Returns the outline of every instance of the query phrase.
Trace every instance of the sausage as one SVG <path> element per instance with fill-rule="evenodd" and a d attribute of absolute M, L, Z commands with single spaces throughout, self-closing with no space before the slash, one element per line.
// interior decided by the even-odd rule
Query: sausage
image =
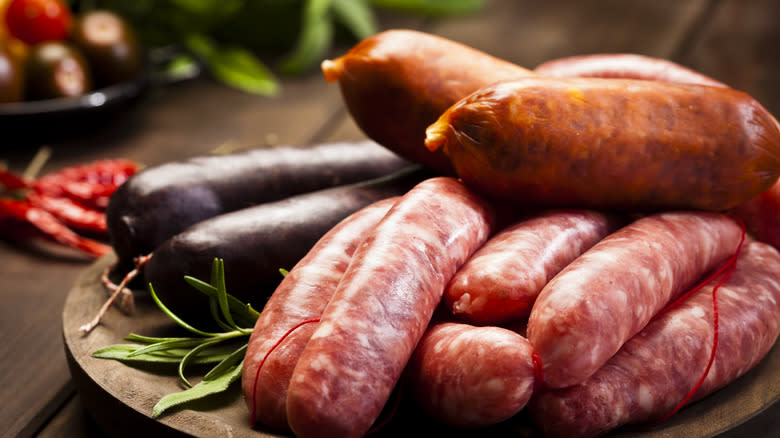
<path fill-rule="evenodd" d="M 487 239 L 492 227 L 492 211 L 488 205 L 453 178 L 437 177 L 421 182 L 400 199 L 361 244 L 322 315 L 320 323 L 303 352 L 294 370 L 288 390 L 287 411 L 289 425 L 297 437 L 355 437 L 365 435 L 382 410 L 441 299 L 446 283 L 471 254 Z"/>
<path fill-rule="evenodd" d="M 747 229 L 752 235 L 757 240 L 767 243 L 780 250 L 780 178 L 772 187 L 754 198 L 735 207 L 731 212 L 742 219 Z"/>
<path fill-rule="evenodd" d="M 476 327 L 468 324 L 452 322 L 443 322 L 429 326 L 415 350 L 404 375 L 417 403 L 433 418 L 445 424 L 462 428 L 476 428 L 492 426 L 508 419 L 522 410 L 531 398 L 534 386 L 534 366 L 532 360 L 532 347 L 526 338 L 510 330 L 493 326 Z"/>
<path fill-rule="evenodd" d="M 424 148 L 425 128 L 432 123 L 450 106 L 473 91 L 497 81 L 534 74 L 529 70 L 453 41 L 436 36 L 411 30 L 389 30 L 364 39 L 342 56 L 322 63 L 322 71 L 328 83 L 338 81 L 346 107 L 359 128 L 369 137 L 405 158 L 422 165 L 442 175 L 455 175 L 450 163 L 442 152 L 431 152 Z"/>
<path fill-rule="evenodd" d="M 638 332 L 671 300 L 684 292 L 705 273 L 717 267 L 737 250 L 743 231 L 730 217 L 719 213 L 691 212 L 667 212 L 641 218 L 606 237 L 567 266 L 542 289 L 530 314 L 527 331 L 528 339 L 541 359 L 546 387 L 557 388 L 578 384 L 598 370 L 629 339 Z"/>
<path fill-rule="evenodd" d="M 289 431 L 286 412 L 287 387 L 294 367 L 303 349 L 317 324 L 303 325 L 295 329 L 269 354 L 274 345 L 284 337 L 285 333 L 304 321 L 319 318 L 332 295 L 363 236 L 374 227 L 396 201 L 396 196 L 369 205 L 350 215 L 325 234 L 297 264 L 288 273 L 265 305 L 250 337 L 242 373 L 242 385 L 244 397 L 253 419 L 253 423 L 258 422 L 276 430 Z"/>
<path fill-rule="evenodd" d="M 617 219 L 603 213 L 583 210 L 560 210 L 546 212 L 528 217 L 496 233 L 467 262 L 455 275 L 445 290 L 444 301 L 453 314 L 469 322 L 482 325 L 489 324 L 498 325 L 514 319 L 527 318 L 537 295 L 550 279 L 573 260 L 611 232 L 619 225 Z"/>
<path fill-rule="evenodd" d="M 596 54 L 572 56 L 552 60 L 542 63 L 533 70 L 537 75 L 562 78 L 571 77 L 590 77 L 653 80 L 665 82 L 695 84 L 719 87 L 727 87 L 727 85 L 705 75 L 671 61 L 638 54 L 624 53 L 614 54 Z"/>
<path fill-rule="evenodd" d="M 182 280 L 185 275 L 205 279 L 209 278 L 212 260 L 216 257 L 224 259 L 228 292 L 257 308 L 263 307 L 266 299 L 283 279 L 278 270 L 292 268 L 326 232 L 350 214 L 376 201 L 405 193 L 429 174 L 416 165 L 388 177 L 313 192 L 220 215 L 193 225 L 160 245 L 143 268 L 144 284 L 152 284 L 158 296 L 168 307 L 185 320 L 208 324 L 212 322 L 208 312 L 208 302 L 205 296 L 195 291 Z"/>
<path fill-rule="evenodd" d="M 185 161 L 168 163 L 143 170 L 121 185 L 111 198 L 106 213 L 110 241 L 119 259 L 117 270 L 124 268 L 136 257 L 150 253 L 166 240 L 193 224 L 220 214 L 333 186 L 347 184 L 387 175 L 406 167 L 410 164 L 388 150 L 370 141 L 349 143 L 326 143 L 307 148 L 287 146 L 272 148 L 261 148 L 225 155 L 195 157 Z"/>
<path fill-rule="evenodd" d="M 659 421 L 668 416 L 695 386 L 705 371 L 711 354 L 714 333 L 712 283 L 655 319 L 591 377 L 580 385 L 537 394 L 528 406 L 533 422 L 549 437 L 587 437 L 599 435 L 624 424 L 641 424 Z M 717 291 L 718 319 L 718 342 L 713 364 L 702 383 L 689 402 L 700 399 L 731 382 L 751 369 L 768 353 L 780 333 L 780 253 L 766 243 L 752 242 L 745 245 L 732 275 Z"/>
<path fill-rule="evenodd" d="M 721 211 L 747 201 L 770 187 L 780 175 L 780 130 L 771 114 L 747 94 L 732 89 L 637 80 L 580 78 L 566 79 L 536 77 L 505 82 L 484 88 L 457 103 L 427 130 L 426 146 L 433 150 L 443 147 L 464 183 L 483 195 L 536 205 L 601 209 L 644 210 L 700 209 Z"/>

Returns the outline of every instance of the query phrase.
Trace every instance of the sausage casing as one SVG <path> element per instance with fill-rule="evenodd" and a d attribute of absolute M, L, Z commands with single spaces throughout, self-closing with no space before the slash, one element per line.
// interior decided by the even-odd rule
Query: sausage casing
<path fill-rule="evenodd" d="M 648 423 L 659 420 L 668 415 L 696 385 L 706 369 L 714 343 L 713 281 L 655 319 L 627 344 L 594 375 L 579 385 L 537 394 L 528 406 L 535 423 L 548 437 L 588 437 L 600 435 L 623 424 Z M 745 243 L 732 276 L 717 290 L 718 320 L 718 343 L 713 363 L 706 377 L 689 402 L 698 400 L 731 382 L 751 369 L 770 351 L 780 332 L 780 253 L 769 245 L 759 242 Z"/>
<path fill-rule="evenodd" d="M 425 128 L 432 123 L 450 106 L 473 91 L 497 81 L 533 74 L 529 70 L 448 39 L 412 30 L 389 30 L 364 39 L 341 57 L 323 62 L 322 68 L 326 79 L 330 82 L 338 81 L 346 105 L 355 122 L 367 136 L 400 155 L 444 175 L 454 175 L 449 161 L 443 153 L 427 151 L 424 146 Z"/>
<path fill-rule="evenodd" d="M 629 339 L 638 332 L 671 300 L 683 293 L 704 275 L 726 261 L 738 248 L 743 231 L 730 217 L 717 213 L 695 212 L 665 212 L 642 218 L 610 234 L 567 266 L 541 290 L 529 317 L 527 335 L 543 365 L 545 385 L 556 388 L 578 384 L 598 370 Z"/>
<path fill-rule="evenodd" d="M 317 325 L 313 323 L 294 328 L 298 324 L 310 319 L 319 318 L 334 292 L 363 236 L 377 224 L 398 198 L 392 197 L 371 204 L 350 215 L 325 234 L 299 262 L 290 270 L 264 306 L 250 338 L 242 373 L 242 384 L 245 400 L 255 421 L 277 430 L 289 431 L 286 412 L 287 387 L 294 368 L 303 349 Z M 270 350 L 294 327 L 292 332 L 269 354 Z"/>
<path fill-rule="evenodd" d="M 627 210 L 700 209 L 721 211 L 752 198 L 770 187 L 780 175 L 780 132 L 776 120 L 757 102 L 745 93 L 726 88 L 664 83 L 655 81 L 587 78 L 565 79 L 536 77 L 519 79 L 487 87 L 454 104 L 427 132 L 426 145 L 432 149 L 443 147 L 463 181 L 482 195 L 550 206 L 623 209 Z"/>
<path fill-rule="evenodd" d="M 401 198 L 360 245 L 322 316 L 319 326 L 306 346 L 295 368 L 288 390 L 287 408 L 288 422 L 295 435 L 301 437 L 312 436 L 355 437 L 365 435 L 382 410 L 430 321 L 446 284 L 461 264 L 487 239 L 492 227 L 493 213 L 486 203 L 453 178 L 439 177 L 421 182 Z"/>

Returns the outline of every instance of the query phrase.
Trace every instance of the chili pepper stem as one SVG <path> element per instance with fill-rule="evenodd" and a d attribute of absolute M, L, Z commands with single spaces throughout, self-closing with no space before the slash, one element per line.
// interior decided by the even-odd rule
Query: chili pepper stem
<path fill-rule="evenodd" d="M 136 265 L 134 269 L 127 273 L 123 279 L 106 301 L 93 319 L 79 328 L 79 331 L 84 335 L 90 333 L 102 320 L 105 314 L 125 289 L 128 283 L 139 274 L 141 267 L 152 257 L 151 253 L 144 256 L 139 256 L 136 260 Z M 134 310 L 134 302 L 130 291 L 120 301 L 120 306 L 126 306 L 126 308 Z"/>

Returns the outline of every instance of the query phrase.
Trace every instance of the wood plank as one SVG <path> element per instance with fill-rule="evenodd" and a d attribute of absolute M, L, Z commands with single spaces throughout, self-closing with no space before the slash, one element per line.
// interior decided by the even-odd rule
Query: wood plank
<path fill-rule="evenodd" d="M 524 0 L 511 2 L 489 2 L 484 14 L 440 21 L 433 29 L 437 34 L 460 41 L 531 69 L 542 62 L 559 57 L 591 53 L 630 52 L 660 57 L 669 56 L 700 14 L 707 10 L 709 3 L 705 0 L 684 1 L 662 0 L 647 2 L 626 2 L 618 0 L 592 0 L 572 2 L 542 2 Z"/>
<path fill-rule="evenodd" d="M 731 87 L 745 91 L 757 99 L 776 117 L 780 116 L 780 87 L 777 82 L 780 77 L 780 27 L 777 22 L 780 17 L 780 2 L 773 0 L 757 0 L 748 2 L 737 0 L 726 0 L 719 3 L 709 24 L 701 29 L 699 35 L 681 55 L 679 61 L 728 84 Z"/>

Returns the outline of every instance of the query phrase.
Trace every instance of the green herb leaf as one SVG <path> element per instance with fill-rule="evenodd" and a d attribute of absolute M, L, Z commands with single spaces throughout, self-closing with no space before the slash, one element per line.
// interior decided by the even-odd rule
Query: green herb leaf
<path fill-rule="evenodd" d="M 277 95 L 280 89 L 278 81 L 273 74 L 259 59 L 246 49 L 238 46 L 218 46 L 206 36 L 194 34 L 188 37 L 185 42 L 188 48 L 205 62 L 213 76 L 218 80 L 237 89 L 254 94 L 269 96 Z"/>
<path fill-rule="evenodd" d="M 248 338 L 253 330 L 238 327 L 233 310 L 254 322 L 259 314 L 248 305 L 228 294 L 226 287 L 224 261 L 216 257 L 212 263 L 210 284 L 188 276 L 184 279 L 194 287 L 208 295 L 214 318 L 226 331 L 219 333 L 212 333 L 199 330 L 186 323 L 167 308 L 161 301 L 154 290 L 153 286 L 149 284 L 150 294 L 160 310 L 180 326 L 199 336 L 195 337 L 154 337 L 130 333 L 125 339 L 139 344 L 118 344 L 103 348 L 94 352 L 92 357 L 119 360 L 126 363 L 141 364 L 177 364 L 179 380 L 190 389 L 177 393 L 169 394 L 159 401 L 152 412 L 155 418 L 171 407 L 224 391 L 234 381 L 241 375 L 242 362 L 248 345 L 248 340 L 237 345 L 236 339 Z M 199 384 L 193 386 L 185 376 L 185 369 L 191 364 L 216 364 L 203 378 Z"/>
<path fill-rule="evenodd" d="M 92 356 L 96 358 L 117 360 L 129 364 L 178 364 L 181 360 L 190 350 L 186 349 L 171 349 L 144 354 L 133 354 L 141 347 L 136 344 L 115 344 L 98 350 L 92 353 Z M 203 352 L 192 360 L 191 364 L 195 365 L 219 363 L 232 355 L 235 346 L 222 346 L 222 348 L 213 348 Z"/>
<path fill-rule="evenodd" d="M 214 336 L 217 334 L 203 331 L 195 328 L 184 321 L 176 315 L 169 309 L 163 304 L 155 292 L 153 287 L 151 283 L 149 285 L 150 294 L 157 305 L 166 315 L 180 326 L 193 333 L 208 337 Z"/>
<path fill-rule="evenodd" d="M 226 357 L 206 374 L 203 378 L 203 380 L 214 380 L 229 370 L 231 366 L 243 360 L 246 351 L 248 347 L 247 343 Z"/>
<path fill-rule="evenodd" d="M 309 69 L 322 59 L 331 46 L 333 39 L 333 25 L 328 14 L 331 4 L 331 0 L 308 0 L 303 10 L 302 29 L 294 49 L 281 63 L 279 67 L 280 71 L 287 74 L 297 74 Z"/>
<path fill-rule="evenodd" d="M 223 374 L 211 380 L 203 380 L 194 386 L 186 390 L 179 392 L 170 394 L 164 397 L 153 407 L 152 418 L 157 418 L 164 412 L 171 408 L 185 404 L 189 402 L 201 399 L 213 394 L 224 392 L 234 382 L 240 377 L 243 365 L 243 360 L 241 362 L 231 367 Z"/>
<path fill-rule="evenodd" d="M 458 14 L 466 14 L 475 12 L 481 9 L 484 4 L 484 0 L 371 0 L 372 4 L 379 7 L 403 11 L 409 13 L 432 16 L 442 16 Z"/>
<path fill-rule="evenodd" d="M 377 26 L 372 9 L 366 0 L 332 0 L 331 7 L 335 17 L 341 23 L 358 39 L 363 39 L 368 37 L 377 32 Z"/>

